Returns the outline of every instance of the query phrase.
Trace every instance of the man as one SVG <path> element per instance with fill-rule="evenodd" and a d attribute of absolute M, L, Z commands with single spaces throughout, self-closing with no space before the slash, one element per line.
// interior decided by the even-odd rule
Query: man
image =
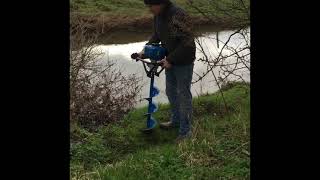
<path fill-rule="evenodd" d="M 166 57 L 161 61 L 165 69 L 166 79 L 166 91 L 171 107 L 171 115 L 170 122 L 160 123 L 160 128 L 175 128 L 180 126 L 179 131 L 179 135 L 176 141 L 178 142 L 186 138 L 191 136 L 192 105 L 191 85 L 196 48 L 190 19 L 186 12 L 168 0 L 144 0 L 145 4 L 149 7 L 150 11 L 154 16 L 154 32 L 151 38 L 147 44 L 156 43 L 160 42 L 166 49 L 168 53 Z M 142 58 L 143 54 L 138 53 Z"/>

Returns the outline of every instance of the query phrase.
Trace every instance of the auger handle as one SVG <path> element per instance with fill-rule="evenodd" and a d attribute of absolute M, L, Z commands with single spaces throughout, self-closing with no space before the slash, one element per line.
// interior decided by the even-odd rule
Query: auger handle
<path fill-rule="evenodd" d="M 161 66 L 164 64 L 161 62 L 149 62 L 145 60 L 142 58 L 140 58 L 138 53 L 133 53 L 131 56 L 131 58 L 136 60 L 137 61 L 141 61 L 143 63 L 144 69 L 148 76 L 149 78 L 151 75 L 151 69 L 149 72 L 146 68 L 145 64 L 152 65 L 156 66 L 154 67 Z M 164 70 L 163 66 L 159 72 L 156 72 L 153 74 L 159 77 L 160 73 Z"/>
<path fill-rule="evenodd" d="M 160 71 L 155 73 L 155 75 L 159 77 L 160 73 L 164 70 L 163 66 Z"/>
<path fill-rule="evenodd" d="M 136 61 L 142 61 L 144 63 L 158 66 L 162 66 L 163 63 L 162 62 L 158 62 L 152 63 L 154 62 L 149 62 L 139 57 L 135 58 Z"/>

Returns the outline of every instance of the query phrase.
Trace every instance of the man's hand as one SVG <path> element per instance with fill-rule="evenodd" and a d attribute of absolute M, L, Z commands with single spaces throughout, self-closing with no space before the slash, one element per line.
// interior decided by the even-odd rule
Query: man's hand
<path fill-rule="evenodd" d="M 144 52 L 140 52 L 136 54 L 140 55 L 139 56 L 139 58 L 143 58 L 143 56 Z"/>
<path fill-rule="evenodd" d="M 133 53 L 131 56 L 132 59 L 143 58 L 143 52 L 139 52 L 141 53 Z"/>
<path fill-rule="evenodd" d="M 162 67 L 166 69 L 170 69 L 172 66 L 166 59 L 166 58 L 163 59 L 159 62 L 162 63 Z"/>

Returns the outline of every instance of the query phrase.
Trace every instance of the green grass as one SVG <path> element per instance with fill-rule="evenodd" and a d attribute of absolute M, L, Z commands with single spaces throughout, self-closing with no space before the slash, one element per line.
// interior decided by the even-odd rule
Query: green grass
<path fill-rule="evenodd" d="M 144 4 L 143 0 L 70 0 L 70 8 L 72 12 L 80 12 L 90 14 L 99 14 L 104 13 L 102 14 L 123 15 L 132 15 L 137 17 L 141 16 L 150 15 L 147 8 Z M 229 5 L 235 2 L 238 3 L 241 1 L 229 0 L 217 0 L 215 4 L 210 4 L 208 0 L 197 0 L 193 1 L 194 5 L 205 12 L 209 11 L 215 13 L 215 16 L 224 16 L 225 14 L 218 9 L 214 9 L 214 8 L 218 3 L 219 7 L 225 8 Z M 192 15 L 200 15 L 198 11 L 190 6 L 187 2 L 187 0 L 170 0 L 180 6 Z M 229 11 L 230 14 L 240 14 L 235 10 Z M 249 1 L 245 0 L 246 5 L 249 6 Z"/>
<path fill-rule="evenodd" d="M 177 135 L 177 130 L 163 130 L 156 128 L 154 133 L 147 135 L 143 134 L 138 130 L 145 127 L 145 119 L 143 115 L 146 111 L 146 107 L 131 111 L 121 122 L 114 123 L 104 127 L 99 128 L 96 133 L 91 133 L 77 126 L 72 126 L 71 157 L 71 179 L 162 179 L 249 179 L 250 175 L 250 149 L 250 92 L 249 85 L 238 83 L 224 87 L 224 95 L 229 111 L 225 111 L 222 98 L 219 92 L 194 99 L 193 104 L 194 109 L 193 128 L 193 135 L 191 139 L 185 141 L 178 145 L 173 142 Z M 160 122 L 169 120 L 169 106 L 165 104 L 159 106 L 159 111 L 154 114 L 155 118 Z"/>
<path fill-rule="evenodd" d="M 136 16 L 142 15 L 146 13 L 146 9 L 143 1 L 141 0 L 72 0 L 70 1 L 71 11 L 76 12 L 82 12 L 91 14 L 102 13 L 129 15 L 138 15 Z"/>

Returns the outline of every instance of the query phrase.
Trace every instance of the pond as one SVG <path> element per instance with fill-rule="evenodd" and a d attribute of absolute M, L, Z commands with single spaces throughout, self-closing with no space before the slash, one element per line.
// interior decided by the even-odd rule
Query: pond
<path fill-rule="evenodd" d="M 109 35 L 108 38 L 101 38 L 100 44 L 97 48 L 105 54 L 101 58 L 102 62 L 108 60 L 114 62 L 116 68 L 121 68 L 125 75 L 134 74 L 142 78 L 143 87 L 139 97 L 140 100 L 136 106 L 139 107 L 148 104 L 142 100 L 144 97 L 148 97 L 150 80 L 145 73 L 142 64 L 130 58 L 131 54 L 135 52 L 140 52 L 150 36 L 152 32 L 138 32 L 120 31 Z M 236 31 L 234 30 L 220 30 L 211 26 L 206 26 L 197 31 L 201 34 L 197 39 L 202 46 L 205 53 L 211 58 L 217 57 L 223 45 L 223 42 L 226 42 L 230 35 Z M 218 86 L 211 72 L 200 81 L 199 82 L 192 84 L 191 90 L 194 97 L 201 95 L 202 94 L 217 92 Z M 197 74 L 202 74 L 207 71 L 209 65 L 197 60 L 205 56 L 200 50 L 199 43 L 196 43 L 197 45 L 196 59 L 194 69 L 193 79 L 195 82 L 198 78 Z M 155 84 L 160 90 L 160 95 L 153 99 L 158 103 L 167 103 L 168 101 L 165 92 L 165 74 L 164 72 L 160 74 L 160 76 L 155 78 Z M 245 45 L 245 41 L 241 35 L 237 34 L 230 39 L 229 45 L 238 48 Z M 239 69 L 237 73 L 247 82 L 250 82 L 250 71 L 246 68 L 242 69 Z M 219 49 L 216 38 L 217 31 L 219 36 Z M 219 71 L 218 69 L 214 69 L 215 75 L 218 75 Z M 250 26 L 246 30 L 248 33 L 250 39 Z M 230 58 L 230 62 L 235 61 L 235 58 Z M 238 80 L 231 77 L 229 80 Z"/>

